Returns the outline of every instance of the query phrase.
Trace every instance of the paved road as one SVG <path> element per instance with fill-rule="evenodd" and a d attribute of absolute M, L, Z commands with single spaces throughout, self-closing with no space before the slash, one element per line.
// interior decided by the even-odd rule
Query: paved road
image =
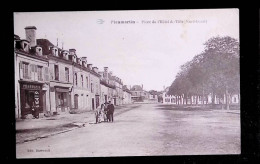
<path fill-rule="evenodd" d="M 17 145 L 17 158 L 35 158 L 58 157 L 83 157 L 116 156 L 145 156 L 168 155 L 185 155 L 208 154 L 240 154 L 240 114 L 225 111 L 209 110 L 195 110 L 174 108 L 172 109 L 168 106 L 157 104 L 144 104 L 137 108 L 133 109 L 116 116 L 114 123 L 89 124 L 84 127 L 65 133 L 60 134 L 43 139 Z"/>

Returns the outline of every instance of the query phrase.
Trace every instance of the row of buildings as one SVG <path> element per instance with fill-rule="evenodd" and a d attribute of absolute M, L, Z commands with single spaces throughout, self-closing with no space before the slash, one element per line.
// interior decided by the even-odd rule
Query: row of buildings
<path fill-rule="evenodd" d="M 92 110 L 99 107 L 101 103 L 104 103 L 110 101 L 116 105 L 128 104 L 131 103 L 131 92 L 119 77 L 113 75 L 113 73 L 106 67 L 100 70 L 87 61 L 87 57 L 78 57 L 75 49 L 65 50 L 56 46 L 47 39 L 36 39 L 36 32 L 37 28 L 34 26 L 29 26 L 25 28 L 26 39 L 22 39 L 18 36 L 14 34 L 14 52 L 15 74 L 15 110 L 16 118 L 22 118 L 31 113 L 32 105 L 39 109 L 40 113 L 51 114 L 68 111 L 72 109 Z"/>
<path fill-rule="evenodd" d="M 165 104 L 176 104 L 176 105 L 180 104 L 184 104 L 186 103 L 183 97 L 178 97 L 174 95 L 171 95 L 167 94 L 169 90 L 169 87 L 167 87 L 162 93 L 162 103 Z M 197 105 L 204 104 L 211 104 L 213 99 L 212 95 L 210 94 L 203 97 L 201 96 L 195 97 L 197 96 L 191 96 L 191 97 L 187 99 L 187 104 L 199 104 Z M 240 104 L 240 94 L 234 94 L 230 96 L 229 101 L 230 104 L 235 105 Z M 214 100 L 215 104 L 226 104 L 226 99 L 224 94 L 224 98 L 217 97 L 215 94 Z"/>

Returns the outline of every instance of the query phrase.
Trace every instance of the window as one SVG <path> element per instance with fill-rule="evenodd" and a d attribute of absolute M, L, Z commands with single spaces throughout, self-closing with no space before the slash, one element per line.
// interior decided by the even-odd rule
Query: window
<path fill-rule="evenodd" d="M 23 76 L 25 79 L 29 79 L 29 63 L 22 62 L 22 68 Z"/>
<path fill-rule="evenodd" d="M 37 66 L 37 70 L 38 78 L 39 81 L 43 81 L 43 77 L 42 72 L 43 68 L 42 70 L 43 67 L 41 66 Z"/>
<path fill-rule="evenodd" d="M 77 73 L 75 73 L 75 83 L 77 87 Z"/>
<path fill-rule="evenodd" d="M 91 83 L 91 92 L 93 93 L 94 92 L 93 87 L 93 83 Z"/>
<path fill-rule="evenodd" d="M 69 68 L 65 67 L 65 77 L 67 82 L 69 82 Z"/>
<path fill-rule="evenodd" d="M 55 80 L 59 80 L 59 70 L 58 65 L 54 65 L 55 76 Z"/>
<path fill-rule="evenodd" d="M 86 75 L 86 86 L 88 89 L 88 77 Z"/>
<path fill-rule="evenodd" d="M 83 75 L 81 75 L 81 80 L 82 86 L 83 88 Z"/>

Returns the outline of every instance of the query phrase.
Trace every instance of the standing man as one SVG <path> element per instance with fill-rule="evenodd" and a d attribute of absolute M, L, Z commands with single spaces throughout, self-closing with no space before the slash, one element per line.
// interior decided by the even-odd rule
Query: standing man
<path fill-rule="evenodd" d="M 114 107 L 114 106 L 111 102 L 110 100 L 109 102 L 109 106 L 108 104 L 109 112 L 109 117 L 110 121 L 114 122 L 113 121 Z"/>

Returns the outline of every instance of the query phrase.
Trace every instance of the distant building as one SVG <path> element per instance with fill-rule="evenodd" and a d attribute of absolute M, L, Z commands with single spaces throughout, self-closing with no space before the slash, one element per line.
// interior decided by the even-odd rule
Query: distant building
<path fill-rule="evenodd" d="M 131 97 L 131 93 L 129 89 L 128 89 L 126 85 L 124 85 L 123 88 L 123 102 L 121 103 L 125 104 L 129 104 L 132 103 Z"/>
<path fill-rule="evenodd" d="M 182 104 L 186 103 L 183 97 L 184 96 L 180 96 L 172 95 L 167 94 L 169 90 L 169 87 L 168 87 L 163 91 L 162 95 L 162 99 L 163 99 L 162 103 L 165 104 L 174 104 L 179 105 L 177 104 Z M 188 98 L 187 99 L 187 104 L 212 104 L 212 94 L 209 94 L 204 96 L 192 96 Z M 230 96 L 230 104 L 239 104 L 240 102 L 240 95 L 238 94 L 234 94 Z M 224 94 L 224 98 L 220 98 L 215 95 L 214 100 L 215 98 L 215 104 L 226 104 L 226 99 Z"/>
<path fill-rule="evenodd" d="M 158 102 L 158 97 L 159 99 L 160 92 L 154 91 L 156 90 L 153 90 L 149 91 L 149 101 L 154 102 Z"/>
<path fill-rule="evenodd" d="M 135 86 L 131 87 L 130 91 L 132 96 L 130 97 L 132 97 L 132 101 L 141 101 L 148 100 L 150 96 L 149 92 L 148 92 L 144 90 L 143 89 L 143 85 L 139 86 L 141 85 L 133 85 Z"/>

